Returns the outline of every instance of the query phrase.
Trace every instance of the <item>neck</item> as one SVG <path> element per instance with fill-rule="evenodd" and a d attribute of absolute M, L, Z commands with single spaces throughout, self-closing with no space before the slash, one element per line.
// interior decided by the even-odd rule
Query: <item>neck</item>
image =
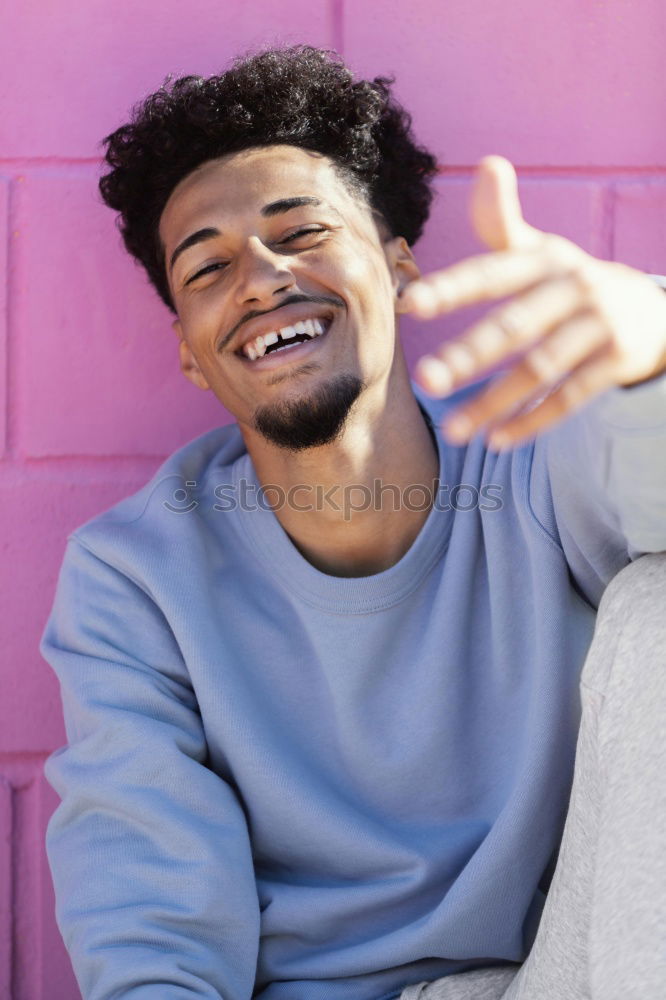
<path fill-rule="evenodd" d="M 243 434 L 261 486 L 278 485 L 285 500 L 273 508 L 278 520 L 302 555 L 315 567 L 330 575 L 348 577 L 372 575 L 391 567 L 407 552 L 428 516 L 436 495 L 439 466 L 438 449 L 405 373 L 398 391 L 386 386 L 364 391 L 352 408 L 341 436 L 330 444 L 293 453 L 267 445 L 259 435 L 246 429 Z M 274 496 L 266 490 L 267 503 L 274 503 Z"/>

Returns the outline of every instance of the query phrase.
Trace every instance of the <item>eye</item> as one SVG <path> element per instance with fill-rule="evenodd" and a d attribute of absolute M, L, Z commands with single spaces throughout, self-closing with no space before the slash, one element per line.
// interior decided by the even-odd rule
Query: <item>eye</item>
<path fill-rule="evenodd" d="M 329 231 L 324 227 L 320 227 L 301 229 L 291 234 L 281 241 L 281 243 L 287 243 L 304 236 L 320 234 Z"/>
<path fill-rule="evenodd" d="M 185 283 L 185 285 L 189 285 L 195 280 L 208 273 L 223 267 L 227 266 L 227 262 L 220 262 L 216 262 L 206 265 L 189 278 Z"/>

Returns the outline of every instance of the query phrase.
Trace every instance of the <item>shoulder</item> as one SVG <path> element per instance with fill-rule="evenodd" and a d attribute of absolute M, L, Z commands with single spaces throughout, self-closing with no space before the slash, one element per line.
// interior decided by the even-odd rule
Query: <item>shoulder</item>
<path fill-rule="evenodd" d="M 206 432 L 172 453 L 143 487 L 76 528 L 69 537 L 77 541 L 99 558 L 123 569 L 124 564 L 159 558 L 176 549 L 195 531 L 199 519 L 181 516 L 198 508 L 197 493 L 204 489 L 211 476 L 229 467 L 247 452 L 238 424 L 234 423 Z"/>

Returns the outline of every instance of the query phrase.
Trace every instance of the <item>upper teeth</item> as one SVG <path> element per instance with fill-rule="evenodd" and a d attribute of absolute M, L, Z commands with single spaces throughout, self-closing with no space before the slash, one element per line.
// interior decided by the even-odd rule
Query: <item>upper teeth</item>
<path fill-rule="evenodd" d="M 304 334 L 312 338 L 322 335 L 324 331 L 324 326 L 320 319 L 308 319 L 266 334 L 260 335 L 243 346 L 243 352 L 251 361 L 264 355 L 267 347 L 275 343 L 280 339 L 287 340 L 294 337 L 298 334 Z"/>

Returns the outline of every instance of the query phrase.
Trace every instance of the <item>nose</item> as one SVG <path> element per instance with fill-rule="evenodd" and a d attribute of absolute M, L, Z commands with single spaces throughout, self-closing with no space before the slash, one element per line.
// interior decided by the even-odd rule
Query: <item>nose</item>
<path fill-rule="evenodd" d="M 253 236 L 248 239 L 247 245 L 239 260 L 235 293 L 237 301 L 240 306 L 251 304 L 272 303 L 273 298 L 296 285 L 296 280 L 288 264 L 289 258 L 282 254 L 275 253 L 258 238 Z"/>

